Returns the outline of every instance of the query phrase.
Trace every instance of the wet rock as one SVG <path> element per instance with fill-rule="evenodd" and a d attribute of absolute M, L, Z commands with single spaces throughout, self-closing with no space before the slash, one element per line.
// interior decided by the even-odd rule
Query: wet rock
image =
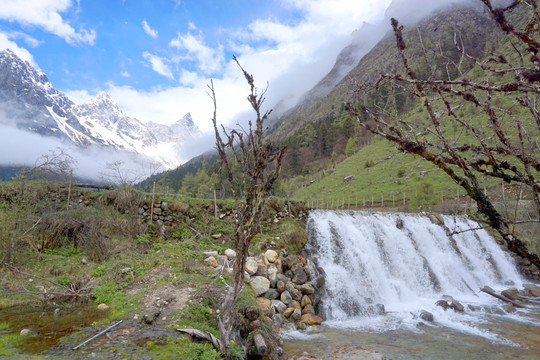
<path fill-rule="evenodd" d="M 447 295 L 443 295 L 442 298 L 442 300 L 444 300 L 448 302 L 452 302 L 454 300 L 452 296 Z"/>
<path fill-rule="evenodd" d="M 450 306 L 447 301 L 443 300 L 439 300 L 434 304 L 441 307 L 445 310 L 447 310 Z"/>
<path fill-rule="evenodd" d="M 307 327 L 306 323 L 300 320 L 299 321 L 295 321 L 295 326 L 297 330 L 306 330 L 307 328 Z"/>
<path fill-rule="evenodd" d="M 429 322 L 433 322 L 434 319 L 433 314 L 427 311 L 421 311 L 420 316 L 420 318 L 424 320 L 425 321 Z"/>
<path fill-rule="evenodd" d="M 262 276 L 253 276 L 249 281 L 249 283 L 255 293 L 256 296 L 259 296 L 263 294 L 269 290 L 270 286 L 270 281 L 266 278 Z"/>
<path fill-rule="evenodd" d="M 529 296 L 538 297 L 540 297 L 540 287 L 530 284 L 526 284 L 522 287 L 524 287 L 524 289 L 528 290 Z"/>
<path fill-rule="evenodd" d="M 476 306 L 469 304 L 467 306 L 469 310 L 473 311 L 477 311 L 478 309 Z"/>
<path fill-rule="evenodd" d="M 305 314 L 301 316 L 302 323 L 303 321 L 305 324 L 310 326 L 315 325 L 320 325 L 322 322 L 322 318 L 314 314 Z"/>
<path fill-rule="evenodd" d="M 458 312 L 464 312 L 464 307 L 459 301 L 455 300 L 454 299 L 450 305 L 450 307 L 454 310 Z"/>
<path fill-rule="evenodd" d="M 398 217 L 396 221 L 396 228 L 401 229 L 403 228 L 404 224 L 403 219 L 399 217 Z"/>
<path fill-rule="evenodd" d="M 264 256 L 268 261 L 270 263 L 274 263 L 278 258 L 279 257 L 276 251 L 270 249 L 265 252 Z"/>
<path fill-rule="evenodd" d="M 385 315 L 386 313 L 384 304 L 377 304 L 375 305 L 376 309 L 376 313 L 379 315 Z"/>
<path fill-rule="evenodd" d="M 511 289 L 503 290 L 501 293 L 501 295 L 505 296 L 507 298 L 515 301 L 519 301 L 520 299 L 518 291 L 516 288 L 509 288 Z"/>
<path fill-rule="evenodd" d="M 509 303 L 503 306 L 503 309 L 508 313 L 512 313 L 516 312 L 516 309 L 513 304 Z"/>

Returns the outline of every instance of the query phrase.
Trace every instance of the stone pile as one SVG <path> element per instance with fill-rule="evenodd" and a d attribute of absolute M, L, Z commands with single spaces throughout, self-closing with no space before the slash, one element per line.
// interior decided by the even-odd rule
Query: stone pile
<path fill-rule="evenodd" d="M 157 201 L 154 204 L 153 212 L 150 205 L 146 203 L 139 207 L 138 211 L 141 216 L 147 220 L 150 220 L 150 216 L 152 215 L 152 221 L 157 222 L 158 226 L 159 225 L 173 226 L 173 220 L 172 212 L 169 208 L 169 205 L 167 201 Z"/>
<path fill-rule="evenodd" d="M 323 291 L 324 277 L 320 275 L 314 264 L 299 255 L 288 255 L 284 248 L 279 254 L 274 250 L 270 249 L 260 255 L 246 258 L 245 270 L 247 282 L 251 287 L 257 297 L 258 306 L 264 315 L 272 319 L 272 325 L 281 326 L 288 323 L 294 324 L 297 329 L 305 329 L 309 326 L 320 325 L 323 320 L 317 313 Z M 206 257 L 205 262 L 211 267 L 228 266 L 235 260 L 236 254 L 233 250 L 227 249 L 224 255 L 219 255 L 215 252 L 205 252 Z"/>

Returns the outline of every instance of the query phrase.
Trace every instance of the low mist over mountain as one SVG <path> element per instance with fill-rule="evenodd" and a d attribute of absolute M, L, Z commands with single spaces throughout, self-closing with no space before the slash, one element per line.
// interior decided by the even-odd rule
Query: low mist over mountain
<path fill-rule="evenodd" d="M 171 169 L 181 165 L 181 148 L 187 139 L 199 133 L 199 129 L 194 124 L 189 112 L 172 125 L 163 125 L 152 122 L 144 123 L 122 111 L 106 92 L 102 92 L 82 105 L 77 105 L 62 92 L 54 88 L 43 71 L 35 69 L 27 62 L 21 59 L 8 49 L 0 52 L 0 126 L 5 127 L 14 127 L 20 130 L 59 140 L 59 145 L 73 145 L 84 150 L 94 145 L 109 153 L 122 152 L 134 154 L 166 169 Z M 36 154 L 28 160 L 33 161 L 40 154 Z M 13 161 L 4 156 L 2 162 Z M 33 144 L 20 144 L 31 147 Z"/>

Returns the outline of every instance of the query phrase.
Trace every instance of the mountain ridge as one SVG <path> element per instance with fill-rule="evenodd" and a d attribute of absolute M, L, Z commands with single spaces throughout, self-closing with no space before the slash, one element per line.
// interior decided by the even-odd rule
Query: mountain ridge
<path fill-rule="evenodd" d="M 145 123 L 125 113 L 106 92 L 101 92 L 83 104 L 77 105 L 62 92 L 53 86 L 44 72 L 31 66 L 28 62 L 22 60 L 12 51 L 7 49 L 0 52 L 0 124 L 13 125 L 20 129 L 49 137 L 55 137 L 82 148 L 93 145 L 143 155 L 169 169 L 179 166 L 181 162 L 179 151 L 181 146 L 188 138 L 201 133 L 193 122 L 189 112 L 170 126 L 153 122 Z"/>

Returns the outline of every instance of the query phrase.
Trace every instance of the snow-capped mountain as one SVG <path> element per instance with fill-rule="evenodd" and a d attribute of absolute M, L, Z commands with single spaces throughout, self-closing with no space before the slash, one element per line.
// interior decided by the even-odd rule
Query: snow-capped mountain
<path fill-rule="evenodd" d="M 199 133 L 199 129 L 195 126 L 189 113 L 170 126 L 150 122 L 144 123 L 124 113 L 104 91 L 100 93 L 85 104 L 77 105 L 62 92 L 54 88 L 43 71 L 35 69 L 28 63 L 17 57 L 10 49 L 0 51 L 0 124 L 14 125 L 20 129 L 37 133 L 44 136 L 53 136 L 72 142 L 81 147 L 96 145 L 148 156 L 161 164 L 166 168 L 171 169 L 180 165 L 179 150 L 187 138 Z"/>

